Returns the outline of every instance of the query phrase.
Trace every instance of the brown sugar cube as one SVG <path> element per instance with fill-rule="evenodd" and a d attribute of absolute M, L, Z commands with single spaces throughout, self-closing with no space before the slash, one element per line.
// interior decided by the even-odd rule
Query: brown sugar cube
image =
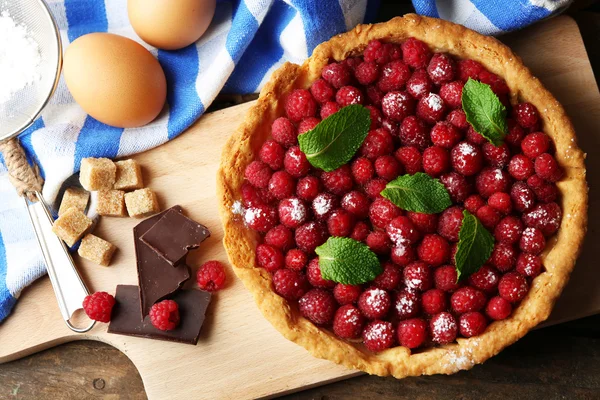
<path fill-rule="evenodd" d="M 127 215 L 124 198 L 125 198 L 125 192 L 118 190 L 103 190 L 98 192 L 98 200 L 96 208 L 97 213 L 102 216 L 107 216 L 126 217 Z"/>
<path fill-rule="evenodd" d="M 86 232 L 92 225 L 92 220 L 86 216 L 83 212 L 74 208 L 70 208 L 53 223 L 52 231 L 70 247 L 74 245 Z"/>
<path fill-rule="evenodd" d="M 160 211 L 156 197 L 156 195 L 149 188 L 144 188 L 125 194 L 125 203 L 130 217 L 142 217 L 159 212 Z"/>
<path fill-rule="evenodd" d="M 108 266 L 117 247 L 111 243 L 92 234 L 87 234 L 82 240 L 77 253 L 83 258 L 103 266 Z"/>
<path fill-rule="evenodd" d="M 80 177 L 80 183 L 86 190 L 90 191 L 107 190 L 112 189 L 116 178 L 116 166 L 110 159 L 104 158 L 85 158 L 81 160 Z"/>
<path fill-rule="evenodd" d="M 59 209 L 58 214 L 60 216 L 64 214 L 69 208 L 74 208 L 84 213 L 89 200 L 90 193 L 85 190 L 78 188 L 67 188 L 64 193 Z"/>
<path fill-rule="evenodd" d="M 139 189 L 143 188 L 143 179 L 140 167 L 135 160 L 131 159 L 124 160 L 115 162 L 116 168 L 116 180 L 113 187 L 114 189 L 127 190 Z"/>

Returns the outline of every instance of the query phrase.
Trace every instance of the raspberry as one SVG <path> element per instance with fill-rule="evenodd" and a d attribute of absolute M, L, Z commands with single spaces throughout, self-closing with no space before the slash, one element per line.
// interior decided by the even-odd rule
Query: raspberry
<path fill-rule="evenodd" d="M 314 117 L 310 117 L 302 120 L 298 125 L 298 133 L 299 135 L 307 132 L 311 130 L 317 126 L 321 121 L 319 118 Z"/>
<path fill-rule="evenodd" d="M 443 84 L 440 88 L 439 95 L 449 107 L 453 109 L 458 108 L 462 106 L 462 92 L 464 84 L 462 81 L 454 81 L 447 83 Z"/>
<path fill-rule="evenodd" d="M 265 233 L 272 228 L 278 223 L 277 212 L 274 208 L 266 205 L 258 204 L 246 209 L 244 215 L 244 222 L 252 229 L 261 233 Z"/>
<path fill-rule="evenodd" d="M 527 179 L 527 186 L 532 190 L 536 197 L 539 201 L 547 203 L 556 201 L 558 197 L 558 190 L 555 184 L 546 181 L 542 178 L 537 175 L 533 175 Z"/>
<path fill-rule="evenodd" d="M 484 69 L 482 65 L 478 62 L 470 59 L 466 59 L 464 60 L 459 60 L 457 63 L 457 72 L 458 78 L 462 81 L 466 82 L 470 78 L 474 79 L 478 79 L 479 75 Z"/>
<path fill-rule="evenodd" d="M 291 249 L 294 245 L 294 235 L 290 229 L 283 225 L 278 225 L 268 231 L 266 235 L 264 240 L 266 244 L 276 247 L 284 251 Z"/>
<path fill-rule="evenodd" d="M 298 146 L 294 146 L 289 148 L 284 157 L 284 166 L 286 171 L 295 178 L 299 178 L 307 175 L 310 170 L 310 164 L 307 159 L 305 155 Z"/>
<path fill-rule="evenodd" d="M 384 290 L 395 290 L 398 286 L 401 280 L 401 272 L 397 266 L 390 262 L 383 263 L 383 272 L 376 277 L 373 283 L 377 287 Z"/>
<path fill-rule="evenodd" d="M 433 85 L 427 73 L 424 69 L 420 69 L 415 71 L 409 79 L 406 84 L 406 91 L 412 96 L 416 99 L 419 99 L 428 93 L 432 90 Z"/>
<path fill-rule="evenodd" d="M 452 292 L 459 288 L 457 281 L 457 273 L 455 267 L 451 265 L 446 265 L 440 267 L 436 269 L 434 275 L 435 287 L 444 291 L 448 292 Z"/>
<path fill-rule="evenodd" d="M 384 255 L 389 254 L 392 243 L 386 234 L 382 231 L 374 231 L 369 233 L 366 239 L 366 244 L 371 250 L 377 254 Z"/>
<path fill-rule="evenodd" d="M 516 261 L 516 253 L 512 245 L 507 244 L 499 242 L 501 243 L 496 243 L 492 252 L 489 262 L 496 267 L 499 271 L 504 272 L 511 270 L 514 266 Z"/>
<path fill-rule="evenodd" d="M 508 119 L 508 128 L 509 130 L 508 134 L 505 138 L 505 142 L 512 146 L 514 148 L 520 149 L 522 141 L 525 136 L 525 132 L 523 128 L 517 124 L 514 119 Z"/>
<path fill-rule="evenodd" d="M 446 117 L 446 121 L 456 128 L 462 131 L 467 130 L 470 125 L 469 124 L 466 119 L 466 115 L 462 109 L 455 109 L 450 112 Z"/>
<path fill-rule="evenodd" d="M 341 63 L 345 64 L 353 73 L 358 66 L 362 61 L 363 61 L 361 57 L 349 57 L 341 61 Z"/>
<path fill-rule="evenodd" d="M 362 92 L 357 88 L 353 86 L 344 86 L 338 90 L 336 94 L 336 102 L 342 107 L 354 104 L 364 104 L 364 98 Z"/>
<path fill-rule="evenodd" d="M 371 130 L 380 128 L 382 125 L 382 115 L 381 111 L 377 108 L 371 105 L 369 105 L 365 107 L 369 110 L 371 122 L 370 129 Z"/>
<path fill-rule="evenodd" d="M 440 85 L 443 83 L 452 81 L 454 79 L 456 66 L 454 60 L 445 54 L 435 53 L 431 59 L 427 67 L 427 71 L 431 79 L 435 84 Z"/>
<path fill-rule="evenodd" d="M 301 199 L 305 201 L 310 202 L 318 195 L 321 190 L 321 185 L 320 181 L 317 177 L 313 176 L 307 176 L 300 179 L 297 184 L 296 189 L 296 195 Z"/>
<path fill-rule="evenodd" d="M 399 163 L 393 156 L 389 155 L 378 157 L 375 161 L 375 170 L 378 176 L 386 180 L 386 181 L 390 181 L 394 179 L 400 175 L 402 171 L 402 167 Z"/>
<path fill-rule="evenodd" d="M 440 121 L 435 124 L 430 133 L 433 144 L 444 148 L 451 149 L 461 140 L 462 135 L 460 131 L 454 126 L 450 123 L 445 121 Z"/>
<path fill-rule="evenodd" d="M 535 132 L 529 134 L 525 137 L 521 143 L 521 149 L 524 155 L 532 159 L 534 159 L 540 155 L 549 151 L 550 147 L 550 139 L 545 133 L 541 132 Z"/>
<path fill-rule="evenodd" d="M 366 91 L 366 95 L 369 103 L 374 105 L 379 106 L 381 105 L 381 101 L 385 93 L 380 90 L 376 85 L 370 85 L 372 86 L 367 86 Z"/>
<path fill-rule="evenodd" d="M 425 313 L 432 315 L 439 313 L 447 309 L 447 300 L 446 295 L 444 291 L 440 289 L 431 289 L 423 293 L 422 298 L 422 308 Z"/>
<path fill-rule="evenodd" d="M 382 198 L 381 191 L 386 188 L 387 183 L 384 179 L 380 178 L 376 178 L 369 181 L 365 186 L 365 193 L 372 199 Z"/>
<path fill-rule="evenodd" d="M 520 239 L 523 232 L 523 225 L 519 218 L 512 216 L 507 216 L 502 219 L 495 228 L 494 235 L 497 241 L 511 245 L 517 243 Z"/>
<path fill-rule="evenodd" d="M 275 292 L 287 300 L 292 301 L 298 300 L 306 293 L 308 286 L 305 276 L 297 271 L 286 269 L 278 269 L 273 276 L 273 284 Z"/>
<path fill-rule="evenodd" d="M 503 100 L 504 95 L 509 94 L 509 89 L 504 80 L 497 75 L 486 70 L 480 72 L 478 77 L 480 82 L 484 83 L 489 85 L 494 93 L 499 96 L 501 101 L 506 106 L 510 105 Z"/>
<path fill-rule="evenodd" d="M 499 296 L 497 296 L 490 299 L 486 307 L 485 311 L 489 318 L 496 320 L 502 320 L 507 318 L 512 312 L 512 306 L 510 302 Z"/>
<path fill-rule="evenodd" d="M 268 186 L 269 191 L 275 198 L 280 200 L 286 198 L 293 196 L 296 186 L 296 181 L 290 174 L 285 171 L 276 171 L 271 177 Z"/>
<path fill-rule="evenodd" d="M 517 259 L 516 268 L 517 272 L 527 277 L 534 278 L 539 275 L 542 271 L 543 267 L 542 262 L 539 256 L 525 253 L 520 253 Z"/>
<path fill-rule="evenodd" d="M 561 179 L 563 175 L 563 171 L 556 160 L 553 156 L 547 153 L 543 153 L 535 159 L 535 171 L 538 176 L 550 182 L 555 182 Z"/>
<path fill-rule="evenodd" d="M 535 128 L 539 120 L 539 115 L 537 110 L 535 106 L 530 103 L 521 103 L 516 105 L 513 109 L 513 116 L 516 120 L 519 125 L 525 128 Z"/>
<path fill-rule="evenodd" d="M 464 202 L 473 190 L 472 184 L 462 175 L 456 172 L 450 172 L 445 174 L 440 177 L 440 180 L 444 185 L 448 191 L 451 198 L 453 202 L 457 203 Z"/>
<path fill-rule="evenodd" d="M 296 249 L 291 249 L 286 253 L 285 260 L 285 264 L 286 268 L 293 270 L 299 271 L 303 270 L 306 265 L 308 261 L 307 255 L 302 250 Z"/>
<path fill-rule="evenodd" d="M 375 320 L 367 324 L 362 333 L 363 343 L 367 349 L 373 352 L 379 352 L 393 346 L 395 333 L 391 322 Z"/>
<path fill-rule="evenodd" d="M 349 84 L 352 79 L 351 72 L 347 65 L 339 63 L 331 63 L 324 68 L 322 72 L 322 78 L 335 88 L 338 89 Z"/>
<path fill-rule="evenodd" d="M 427 323 L 423 319 L 415 318 L 399 322 L 397 330 L 398 341 L 402 347 L 403 346 L 412 349 L 417 348 L 424 344 L 428 336 L 427 333 Z"/>
<path fill-rule="evenodd" d="M 385 44 L 377 40 L 371 40 L 368 44 L 363 53 L 364 60 L 368 62 L 374 62 L 378 64 L 385 64 L 391 60 L 390 55 L 390 51 L 393 49 L 387 44 Z"/>
<path fill-rule="evenodd" d="M 334 98 L 335 92 L 334 88 L 328 83 L 322 79 L 318 79 L 311 85 L 310 91 L 314 99 L 318 102 L 322 104 L 330 101 Z"/>
<path fill-rule="evenodd" d="M 352 215 L 347 211 L 343 209 L 338 209 L 331 214 L 327 221 L 327 225 L 328 229 L 330 235 L 336 237 L 346 237 L 350 235 L 352 231 L 354 224 L 354 219 Z"/>
<path fill-rule="evenodd" d="M 396 264 L 400 266 L 405 266 L 411 263 L 416 260 L 415 248 L 403 245 L 399 245 L 392 248 L 390 257 L 392 261 Z"/>
<path fill-rule="evenodd" d="M 410 66 L 414 68 L 422 68 L 426 66 L 431 58 L 432 54 L 427 45 L 423 42 L 417 39 L 411 37 L 404 41 L 401 45 L 403 61 Z"/>
<path fill-rule="evenodd" d="M 450 246 L 446 239 L 436 234 L 428 234 L 422 240 L 417 249 L 419 259 L 434 267 L 442 265 L 449 259 L 450 253 Z"/>
<path fill-rule="evenodd" d="M 497 288 L 500 277 L 498 273 L 495 269 L 488 265 L 482 265 L 480 269 L 469 276 L 469 284 L 475 288 L 488 293 L 493 292 Z"/>
<path fill-rule="evenodd" d="M 174 300 L 165 300 L 154 304 L 151 308 L 149 315 L 150 321 L 154 327 L 162 331 L 169 331 L 174 329 L 178 326 L 180 321 L 179 306 Z"/>
<path fill-rule="evenodd" d="M 523 215 L 522 218 L 526 226 L 537 228 L 547 237 L 552 236 L 558 229 L 562 219 L 562 212 L 559 205 L 553 201 L 552 203 L 538 204 L 532 209 Z"/>
<path fill-rule="evenodd" d="M 313 258 L 309 263 L 307 267 L 306 274 L 308 281 L 312 286 L 320 288 L 333 288 L 336 284 L 334 281 L 328 280 L 322 277 L 322 273 L 321 272 L 318 258 Z"/>
<path fill-rule="evenodd" d="M 468 142 L 461 142 L 452 148 L 451 153 L 451 157 L 452 167 L 458 172 L 466 176 L 471 176 L 477 174 L 481 169 L 483 165 L 483 157 L 480 149 L 476 146 Z"/>
<path fill-rule="evenodd" d="M 498 288 L 499 295 L 504 299 L 512 303 L 519 302 L 525 297 L 529 290 L 529 286 L 525 277 L 520 274 L 516 272 L 509 272 L 503 276 L 500 280 Z"/>
<path fill-rule="evenodd" d="M 295 128 L 292 122 L 288 119 L 284 117 L 280 117 L 275 120 L 272 125 L 271 130 L 271 134 L 274 140 L 276 141 L 284 147 L 288 148 L 296 144 L 297 144 L 297 133 Z"/>
<path fill-rule="evenodd" d="M 281 250 L 273 246 L 266 244 L 259 244 L 256 249 L 256 260 L 258 265 L 263 268 L 272 273 L 284 266 L 284 258 L 283 254 Z"/>
<path fill-rule="evenodd" d="M 470 196 L 464 201 L 464 205 L 467 210 L 472 214 L 476 214 L 477 210 L 486 204 L 485 200 L 479 195 L 475 194 Z"/>
<path fill-rule="evenodd" d="M 356 223 L 350 236 L 352 239 L 360 242 L 364 242 L 367 238 L 370 232 L 370 229 L 368 224 L 362 221 L 360 221 Z"/>
<path fill-rule="evenodd" d="M 360 337 L 364 323 L 364 319 L 358 308 L 350 304 L 348 304 L 341 307 L 336 311 L 333 322 L 333 332 L 339 337 L 345 339 L 355 339 Z"/>
<path fill-rule="evenodd" d="M 459 323 L 459 329 L 462 336 L 467 338 L 480 335 L 484 332 L 487 326 L 487 322 L 485 317 L 482 313 L 478 312 L 470 312 L 464 314 L 460 316 Z"/>
<path fill-rule="evenodd" d="M 384 95 L 381 101 L 381 107 L 384 115 L 394 121 L 400 122 L 409 115 L 413 114 L 415 107 L 415 100 L 407 92 L 401 91 L 391 91 Z"/>
<path fill-rule="evenodd" d="M 508 171 L 511 176 L 517 180 L 525 180 L 531 176 L 534 172 L 534 164 L 531 159 L 522 154 L 516 154 L 510 161 L 508 167 Z"/>
<path fill-rule="evenodd" d="M 494 230 L 495 226 L 497 225 L 501 218 L 501 214 L 489 205 L 485 205 L 477 210 L 476 216 L 484 226 L 489 230 Z"/>
<path fill-rule="evenodd" d="M 424 150 L 422 157 L 422 161 L 423 167 L 424 172 L 433 177 L 437 177 L 450 169 L 450 153 L 445 149 L 441 147 L 437 146 L 431 146 Z"/>
<path fill-rule="evenodd" d="M 333 102 L 327 102 L 323 104 L 320 111 L 320 115 L 321 119 L 325 119 L 329 116 L 339 111 L 340 107 L 338 103 L 331 101 Z"/>
<path fill-rule="evenodd" d="M 381 229 L 385 229 L 390 222 L 395 218 L 401 215 L 401 210 L 389 200 L 380 197 L 374 200 L 371 204 L 369 211 L 369 217 L 372 224 L 376 227 Z"/>
<path fill-rule="evenodd" d="M 314 117 L 316 114 L 317 104 L 309 91 L 305 89 L 295 89 L 288 97 L 285 103 L 285 109 L 287 117 L 294 122 L 298 122 L 307 117 Z"/>
<path fill-rule="evenodd" d="M 505 143 L 497 147 L 491 143 L 487 142 L 488 143 L 484 143 L 482 147 L 484 158 L 490 166 L 497 168 L 502 168 L 506 166 L 509 162 L 510 158 L 510 151 L 508 147 Z"/>
<path fill-rule="evenodd" d="M 541 231 L 535 228 L 529 227 L 524 230 L 519 243 L 519 247 L 521 251 L 532 254 L 536 255 L 541 253 L 544 249 L 546 245 L 546 241 Z"/>
<path fill-rule="evenodd" d="M 446 110 L 446 106 L 443 99 L 438 95 L 431 92 L 420 98 L 417 104 L 416 111 L 416 115 L 423 120 L 428 123 L 433 124 L 442 119 L 444 115 Z"/>
<path fill-rule="evenodd" d="M 278 213 L 281 223 L 287 227 L 295 229 L 305 223 L 309 215 L 307 207 L 303 201 L 292 196 L 291 198 L 285 199 L 280 202 L 278 208 Z"/>
<path fill-rule="evenodd" d="M 390 221 L 385 227 L 386 232 L 391 241 L 397 246 L 402 245 L 414 245 L 420 238 L 420 233 L 409 218 L 401 215 L 396 217 Z"/>
<path fill-rule="evenodd" d="M 91 295 L 88 295 L 84 298 L 82 306 L 86 314 L 90 319 L 101 322 L 110 322 L 112 309 L 116 302 L 113 296 L 105 292 L 96 292 Z"/>
<path fill-rule="evenodd" d="M 256 188 L 247 182 L 243 182 L 240 190 L 241 192 L 242 200 L 244 207 L 248 207 L 259 204 L 263 204 L 263 201 L 257 188 Z"/>
<path fill-rule="evenodd" d="M 332 294 L 322 289 L 311 289 L 299 299 L 298 304 L 300 312 L 303 316 L 312 322 L 317 325 L 325 325 L 331 323 L 333 320 L 336 309 L 336 304 Z"/>
<path fill-rule="evenodd" d="M 510 193 L 511 199 L 515 210 L 520 212 L 524 212 L 530 209 L 534 206 L 535 202 L 535 197 L 534 193 L 528 185 L 523 182 L 515 182 L 511 188 Z"/>
<path fill-rule="evenodd" d="M 327 231 L 325 226 L 314 221 L 311 221 L 299 227 L 295 232 L 295 238 L 298 248 L 308 254 L 312 254 L 317 247 L 324 243 L 327 239 Z"/>
<path fill-rule="evenodd" d="M 352 189 L 354 183 L 352 177 L 351 168 L 346 164 L 334 170 L 329 172 L 325 172 L 321 175 L 321 179 L 323 183 L 325 188 L 330 192 L 337 195 L 342 195 Z"/>
<path fill-rule="evenodd" d="M 422 156 L 420 152 L 416 147 L 412 146 L 406 147 L 401 147 L 396 151 L 394 155 L 397 160 L 402 164 L 406 173 L 411 175 L 416 173 L 422 171 Z"/>
<path fill-rule="evenodd" d="M 473 128 L 469 123 L 468 127 L 466 137 L 467 142 L 479 146 L 481 146 L 487 142 L 487 139 L 477 132 Z"/>
<path fill-rule="evenodd" d="M 438 220 L 438 216 L 435 214 L 427 214 L 408 211 L 407 216 L 410 220 L 421 233 L 435 233 L 437 229 Z"/>
<path fill-rule="evenodd" d="M 454 317 L 450 313 L 446 312 L 442 312 L 433 316 L 430 321 L 430 328 L 432 339 L 435 342 L 441 344 L 446 344 L 452 342 L 456 339 L 457 331 L 458 330 L 456 321 Z"/>
<path fill-rule="evenodd" d="M 458 237 L 459 231 L 462 225 L 463 211 L 461 207 L 457 206 L 453 206 L 445 210 L 441 215 L 439 219 L 438 228 L 438 233 L 445 238 L 453 242 L 458 242 Z"/>
<path fill-rule="evenodd" d="M 486 305 L 486 297 L 481 291 L 469 286 L 468 286 L 457 289 L 450 298 L 451 309 L 455 312 L 459 314 L 481 310 Z"/>
<path fill-rule="evenodd" d="M 402 290 L 397 293 L 394 303 L 393 311 L 395 315 L 398 320 L 403 320 L 415 317 L 419 315 L 421 302 L 420 297 L 416 292 L 407 290 Z"/>
<path fill-rule="evenodd" d="M 358 285 L 351 285 L 338 283 L 333 290 L 333 294 L 337 302 L 341 305 L 349 304 L 357 302 L 359 297 L 362 292 L 362 288 Z"/>
<path fill-rule="evenodd" d="M 375 82 L 379 77 L 379 72 L 380 74 L 379 68 L 377 64 L 373 62 L 361 62 L 356 68 L 354 72 L 355 77 L 358 82 L 362 85 L 369 85 Z"/>
<path fill-rule="evenodd" d="M 391 300 L 389 295 L 386 291 L 379 288 L 368 288 L 360 296 L 358 300 L 358 307 L 364 316 L 369 319 L 380 319 L 386 317 L 391 305 Z"/>
<path fill-rule="evenodd" d="M 355 181 L 360 185 L 366 184 L 374 175 L 375 171 L 373 164 L 370 160 L 364 157 L 359 157 L 352 162 L 351 167 L 352 174 Z"/>
<path fill-rule="evenodd" d="M 272 173 L 272 171 L 267 164 L 261 161 L 253 161 L 246 167 L 245 172 L 245 178 L 254 186 L 258 188 L 265 188 L 268 186 Z"/>
<path fill-rule="evenodd" d="M 360 219 L 367 218 L 369 210 L 370 202 L 369 198 L 363 193 L 358 191 L 351 191 L 344 195 L 342 199 L 341 204 L 342 208 L 350 213 Z"/>
<path fill-rule="evenodd" d="M 388 92 L 403 89 L 411 74 L 410 68 L 403 62 L 399 60 L 395 60 L 383 65 L 380 77 L 377 83 L 377 87 L 384 92 Z"/>
<path fill-rule="evenodd" d="M 259 155 L 260 160 L 267 164 L 274 170 L 280 170 L 283 166 L 283 162 L 285 151 L 281 145 L 274 140 L 267 140 L 263 145 L 260 150 Z"/>
<path fill-rule="evenodd" d="M 479 194 L 484 198 L 488 198 L 493 194 L 497 192 L 508 192 L 511 184 L 510 177 L 506 171 L 501 169 L 488 167 L 483 170 L 476 178 L 476 188 Z"/>
<path fill-rule="evenodd" d="M 364 141 L 360 149 L 361 155 L 373 160 L 381 156 L 393 153 L 394 147 L 393 138 L 389 132 L 384 128 L 380 128 L 375 130 L 370 131 Z"/>
<path fill-rule="evenodd" d="M 403 271 L 404 283 L 407 288 L 414 290 L 425 291 L 431 288 L 433 284 L 432 270 L 428 265 L 421 261 L 415 261 L 405 267 Z"/>

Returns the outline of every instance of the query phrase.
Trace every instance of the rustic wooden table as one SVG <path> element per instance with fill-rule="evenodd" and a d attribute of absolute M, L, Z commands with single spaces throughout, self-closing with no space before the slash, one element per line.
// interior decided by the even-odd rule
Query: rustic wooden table
<path fill-rule="evenodd" d="M 306 399 L 370 399 L 375 396 L 381 399 L 411 399 L 415 398 L 440 399 L 456 398 L 465 399 L 556 399 L 561 398 L 600 399 L 600 315 L 532 332 L 499 355 L 469 371 L 463 371 L 451 376 L 416 377 L 400 380 L 365 375 L 282 397 L 287 400 Z M 0 365 L 0 399 L 80 399 L 85 398 L 146 399 L 141 379 L 135 367 L 124 354 L 109 346 L 98 342 L 79 341 L 65 344 L 10 363 Z M 579 24 L 598 82 L 600 77 L 600 5 L 592 1 L 579 1 L 570 13 Z M 380 14 L 381 21 L 411 10 L 407 1 L 383 0 Z"/>

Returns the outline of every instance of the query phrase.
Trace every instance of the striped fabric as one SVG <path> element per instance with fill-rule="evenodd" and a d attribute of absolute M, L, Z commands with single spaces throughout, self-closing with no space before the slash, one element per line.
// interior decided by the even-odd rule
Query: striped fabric
<path fill-rule="evenodd" d="M 220 91 L 231 93 L 251 93 L 259 91 L 272 72 L 286 61 L 299 63 L 308 57 L 317 44 L 364 21 L 373 21 L 380 0 L 217 0 L 216 14 L 209 29 L 197 43 L 178 51 L 161 51 L 142 43 L 129 24 L 126 9 L 126 0 L 47 0 L 60 28 L 64 47 L 80 36 L 92 32 L 111 32 L 131 38 L 143 44 L 157 57 L 165 72 L 168 81 L 167 108 L 152 124 L 141 128 L 123 129 L 107 126 L 86 115 L 73 100 L 62 78 L 56 93 L 38 120 L 20 138 L 30 161 L 38 164 L 46 181 L 43 193 L 48 202 L 54 202 L 61 182 L 79 170 L 81 160 L 86 157 L 123 157 L 155 147 L 177 136 L 201 115 Z M 45 267 L 22 200 L 18 197 L 8 180 L 4 163 L 0 155 L 0 322 L 9 314 L 23 288 L 45 273 Z"/>

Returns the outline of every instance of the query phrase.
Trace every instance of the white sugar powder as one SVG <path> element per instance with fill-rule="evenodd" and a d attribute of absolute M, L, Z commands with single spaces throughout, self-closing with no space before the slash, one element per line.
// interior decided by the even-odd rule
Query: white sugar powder
<path fill-rule="evenodd" d="M 232 204 L 231 208 L 231 212 L 236 215 L 241 215 L 244 213 L 244 209 L 242 204 L 240 201 L 236 201 Z"/>
<path fill-rule="evenodd" d="M 24 25 L 17 25 L 7 11 L 3 11 L 0 16 L 0 104 L 9 100 L 16 92 L 41 79 L 40 70 L 41 58 L 38 43 L 30 37 Z"/>
<path fill-rule="evenodd" d="M 295 221 L 303 221 L 306 217 L 306 209 L 303 203 L 301 203 L 299 199 L 293 197 L 290 201 L 291 208 L 290 209 L 290 214 L 291 218 Z"/>
<path fill-rule="evenodd" d="M 435 111 L 439 111 L 443 107 L 443 103 L 441 97 L 438 95 L 433 93 L 429 93 L 427 96 L 426 101 L 429 108 Z"/>

